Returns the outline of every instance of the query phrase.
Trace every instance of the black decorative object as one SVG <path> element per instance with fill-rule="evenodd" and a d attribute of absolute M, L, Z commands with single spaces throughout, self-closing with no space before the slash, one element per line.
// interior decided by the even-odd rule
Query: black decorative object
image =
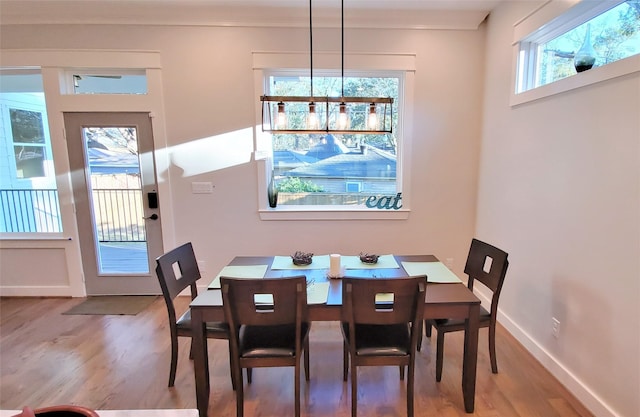
<path fill-rule="evenodd" d="M 311 264 L 312 262 L 313 253 L 307 253 L 299 251 L 296 251 L 294 255 L 290 256 L 292 257 L 292 262 L 296 265 L 302 266 Z"/>
<path fill-rule="evenodd" d="M 267 190 L 269 206 L 274 209 L 277 205 L 278 193 L 278 191 L 275 183 L 274 174 L 272 171 L 270 182 L 269 182 Z"/>
<path fill-rule="evenodd" d="M 374 254 L 362 253 L 360 253 L 359 257 L 361 261 L 362 262 L 368 264 L 376 264 L 378 261 L 379 256 Z"/>
<path fill-rule="evenodd" d="M 574 65 L 577 72 L 582 72 L 591 69 L 595 63 L 596 59 L 596 53 L 591 43 L 590 30 L 590 24 L 587 24 L 587 26 L 584 40 L 582 45 L 576 54 L 574 58 Z"/>

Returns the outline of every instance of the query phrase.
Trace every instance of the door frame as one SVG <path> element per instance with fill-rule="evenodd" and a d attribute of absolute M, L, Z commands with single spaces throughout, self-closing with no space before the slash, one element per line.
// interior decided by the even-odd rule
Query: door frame
<path fill-rule="evenodd" d="M 74 198 L 85 290 L 88 295 L 109 295 L 114 294 L 127 295 L 160 294 L 161 292 L 155 273 L 155 258 L 163 253 L 162 225 L 160 215 L 160 207 L 150 209 L 147 197 L 149 192 L 158 192 L 153 125 L 150 112 L 90 112 L 63 112 L 71 173 L 71 184 Z M 146 235 L 148 264 L 149 268 L 148 273 L 122 274 L 101 273 L 98 271 L 97 252 L 97 239 L 95 232 L 92 209 L 92 205 L 89 201 L 90 178 L 86 163 L 85 149 L 81 129 L 86 126 L 135 126 L 137 130 L 140 169 L 141 175 Z M 158 215 L 157 220 L 149 219 L 152 214 Z"/>

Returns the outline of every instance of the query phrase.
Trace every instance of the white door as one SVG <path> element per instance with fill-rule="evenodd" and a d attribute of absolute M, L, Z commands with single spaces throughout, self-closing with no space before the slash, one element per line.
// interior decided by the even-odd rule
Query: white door
<path fill-rule="evenodd" d="M 162 244 L 161 223 L 154 163 L 153 134 L 149 113 L 73 113 L 64 113 L 66 137 L 72 175 L 72 183 L 87 295 L 128 294 L 161 294 L 155 271 L 155 259 L 163 253 Z"/>

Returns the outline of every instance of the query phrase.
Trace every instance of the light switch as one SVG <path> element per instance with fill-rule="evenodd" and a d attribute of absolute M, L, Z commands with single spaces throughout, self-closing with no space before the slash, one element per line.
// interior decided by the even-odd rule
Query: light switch
<path fill-rule="evenodd" d="M 192 187 L 192 193 L 195 194 L 208 194 L 213 192 L 213 184 L 210 182 L 193 182 L 191 183 Z"/>

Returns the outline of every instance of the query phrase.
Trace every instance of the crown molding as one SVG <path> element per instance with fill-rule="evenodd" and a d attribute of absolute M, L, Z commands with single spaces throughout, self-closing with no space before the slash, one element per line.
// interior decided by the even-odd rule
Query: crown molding
<path fill-rule="evenodd" d="M 0 5 L 0 25 L 86 24 L 97 25 L 163 25 L 186 26 L 251 27 L 309 27 L 309 8 L 299 6 L 301 2 L 297 1 L 298 6 L 287 5 L 292 1 L 276 1 L 267 6 L 251 5 L 257 1 L 246 0 L 234 2 L 220 0 L 200 1 L 138 1 L 118 2 L 117 8 L 113 1 L 103 0 L 80 1 L 58 0 L 1 0 Z M 468 2 L 456 2 L 465 5 L 445 9 L 440 2 L 423 2 L 433 3 L 432 7 L 410 8 L 411 4 L 422 2 L 400 1 L 396 4 L 404 6 L 390 8 L 395 2 L 373 2 L 370 8 L 345 8 L 345 27 L 369 29 L 429 29 L 476 30 L 489 13 L 491 5 L 500 1 L 487 1 L 475 2 L 476 8 L 469 7 Z M 340 27 L 340 7 L 313 7 L 313 27 Z M 387 3 L 386 8 L 381 5 Z"/>

